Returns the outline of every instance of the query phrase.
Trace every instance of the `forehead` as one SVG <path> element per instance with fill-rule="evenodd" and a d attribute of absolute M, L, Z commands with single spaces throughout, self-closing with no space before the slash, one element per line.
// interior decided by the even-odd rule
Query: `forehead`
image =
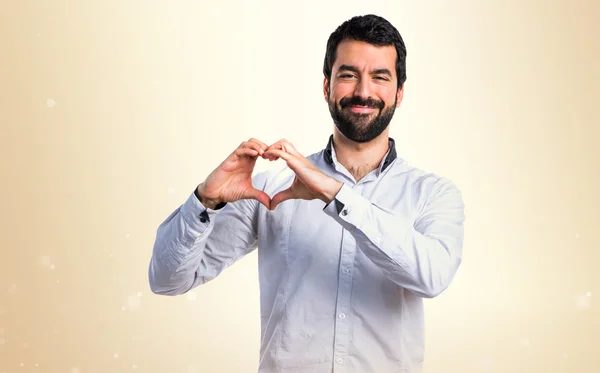
<path fill-rule="evenodd" d="M 376 46 L 363 41 L 349 40 L 344 40 L 338 45 L 336 58 L 332 67 L 333 71 L 337 70 L 341 65 L 349 65 L 354 66 L 360 69 L 366 68 L 371 69 L 387 68 L 394 74 L 397 55 L 396 49 L 393 45 L 381 46 Z"/>

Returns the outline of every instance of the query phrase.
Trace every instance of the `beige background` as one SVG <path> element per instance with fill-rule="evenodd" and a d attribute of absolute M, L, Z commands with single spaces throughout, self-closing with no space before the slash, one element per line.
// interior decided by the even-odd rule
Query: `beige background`
<path fill-rule="evenodd" d="M 176 298 L 151 294 L 146 274 L 157 227 L 238 143 L 252 136 L 269 143 L 286 136 L 305 155 L 321 150 L 333 128 L 322 94 L 322 64 L 327 38 L 337 25 L 354 15 L 374 12 L 387 18 L 399 28 L 408 48 L 408 77 L 404 102 L 392 123 L 391 135 L 396 139 L 399 155 L 417 167 L 451 178 L 463 191 L 467 215 L 464 263 L 449 290 L 426 303 L 426 373 L 600 372 L 600 241 L 598 237 L 600 201 L 599 100 L 600 88 L 600 7 L 596 1 L 322 1 L 314 2 L 282 1 L 22 1 L 4 2 L 0 8 L 0 125 L 1 172 L 0 263 L 0 372 L 254 372 L 258 362 L 259 334 L 257 255 L 252 253 L 212 282 Z"/>

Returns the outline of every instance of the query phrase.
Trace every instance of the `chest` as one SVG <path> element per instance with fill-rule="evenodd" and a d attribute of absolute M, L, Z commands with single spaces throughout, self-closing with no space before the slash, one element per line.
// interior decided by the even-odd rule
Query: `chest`
<path fill-rule="evenodd" d="M 285 261 L 286 266 L 317 267 L 320 271 L 335 267 L 340 261 L 342 256 L 350 254 L 354 251 L 354 242 L 351 232 L 346 231 L 335 219 L 324 212 L 324 203 L 319 200 L 288 200 L 279 205 L 275 211 L 265 211 L 260 221 L 259 234 L 259 248 L 263 249 L 265 259 Z M 409 191 L 400 187 L 391 189 L 373 184 L 365 186 L 358 185 L 354 186 L 361 198 L 367 199 L 378 214 L 397 214 L 412 218 L 414 207 Z"/>

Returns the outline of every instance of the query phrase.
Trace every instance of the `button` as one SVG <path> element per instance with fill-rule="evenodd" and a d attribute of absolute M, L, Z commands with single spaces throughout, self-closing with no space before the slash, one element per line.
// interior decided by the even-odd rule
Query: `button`
<path fill-rule="evenodd" d="M 336 357 L 336 361 L 338 364 L 342 364 L 344 360 L 340 357 L 338 357 L 337 359 Z"/>
<path fill-rule="evenodd" d="M 340 319 L 345 319 L 346 317 L 345 313 L 340 313 L 339 316 Z"/>
<path fill-rule="evenodd" d="M 347 269 L 343 269 L 343 272 L 346 274 L 350 273 L 350 270 L 346 268 Z"/>
<path fill-rule="evenodd" d="M 347 209 L 343 209 L 341 213 L 344 217 L 345 216 L 348 214 L 348 210 Z"/>

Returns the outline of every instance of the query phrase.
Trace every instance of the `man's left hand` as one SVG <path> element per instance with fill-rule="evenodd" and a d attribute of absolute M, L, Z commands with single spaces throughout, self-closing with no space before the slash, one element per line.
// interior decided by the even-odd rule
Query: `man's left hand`
<path fill-rule="evenodd" d="M 301 199 L 308 200 L 319 199 L 327 203 L 331 202 L 343 185 L 343 183 L 325 174 L 315 166 L 306 158 L 298 152 L 292 144 L 286 140 L 283 139 L 270 146 L 264 153 L 264 157 L 279 158 L 285 160 L 288 166 L 295 174 L 294 180 L 289 188 L 278 193 L 271 199 L 270 209 L 274 210 L 279 203 L 289 199 Z"/>

